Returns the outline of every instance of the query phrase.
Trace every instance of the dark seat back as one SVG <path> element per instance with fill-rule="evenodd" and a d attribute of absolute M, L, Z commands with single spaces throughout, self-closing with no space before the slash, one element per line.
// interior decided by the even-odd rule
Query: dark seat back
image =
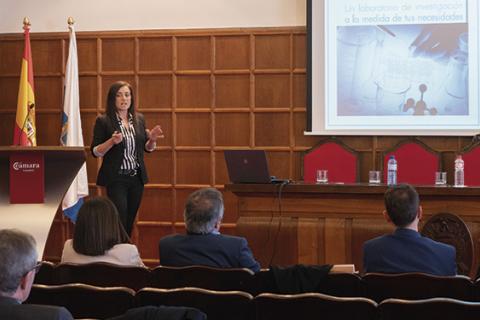
<path fill-rule="evenodd" d="M 342 298 L 316 293 L 306 293 L 294 295 L 282 295 L 267 293 L 257 295 L 254 300 L 256 315 L 256 320 L 281 320 L 293 319 L 300 320 L 321 319 L 323 320 L 336 319 L 376 320 L 376 308 L 377 304 L 373 301 L 365 298 L 355 297 L 357 298 Z"/>
<path fill-rule="evenodd" d="M 138 291 L 136 295 L 137 306 L 152 305 L 179 306 L 192 307 L 200 310 L 207 315 L 208 320 L 222 320 L 226 319 L 233 320 L 247 320 L 254 319 L 253 305 L 252 302 L 253 297 L 248 293 L 237 291 L 216 291 L 197 288 L 188 287 L 184 288 L 170 289 L 149 288 L 145 288 Z"/>
<path fill-rule="evenodd" d="M 79 264 L 72 264 L 68 263 L 58 264 L 53 271 L 53 275 L 52 284 L 82 283 L 97 286 L 121 286 L 131 288 L 135 291 L 148 286 L 150 279 L 150 270 L 146 268 L 142 267 L 122 266 L 108 263 L 98 262 L 99 263 Z"/>
<path fill-rule="evenodd" d="M 433 298 L 431 299 L 410 301 L 397 299 L 387 299 L 378 305 L 378 310 L 381 320 L 414 320 L 437 319 L 447 320 L 470 319 L 480 319 L 480 303 L 469 302 L 446 298 Z"/>
<path fill-rule="evenodd" d="M 134 306 L 134 291 L 128 288 L 122 287 L 98 287 L 82 284 L 67 284 L 63 285 L 33 285 L 30 295 L 26 303 L 62 306 L 68 309 L 74 318 L 95 318 L 102 319 L 121 315 Z"/>
<path fill-rule="evenodd" d="M 440 297 L 450 298 L 468 301 L 473 301 L 473 284 L 469 278 L 462 276 L 444 277 L 418 273 L 389 274 L 369 273 L 362 277 L 366 297 L 378 302 L 382 301 L 389 298 L 394 298 L 410 300 L 424 299 Z"/>
<path fill-rule="evenodd" d="M 321 293 L 339 297 L 361 297 L 363 293 L 362 286 L 362 281 L 361 277 L 357 274 L 351 273 L 330 273 L 320 284 L 319 288 L 319 292 Z"/>
<path fill-rule="evenodd" d="M 152 270 L 152 276 L 150 286 L 158 288 L 167 288 L 195 287 L 213 290 L 230 291 L 243 291 L 254 274 L 251 270 L 243 268 L 232 268 L 228 269 L 203 266 L 172 267 L 162 266 L 158 266 Z"/>
<path fill-rule="evenodd" d="M 41 264 L 40 268 L 38 272 L 35 277 L 34 282 L 36 284 L 53 284 L 53 276 L 55 264 L 51 262 L 47 261 L 42 261 Z"/>

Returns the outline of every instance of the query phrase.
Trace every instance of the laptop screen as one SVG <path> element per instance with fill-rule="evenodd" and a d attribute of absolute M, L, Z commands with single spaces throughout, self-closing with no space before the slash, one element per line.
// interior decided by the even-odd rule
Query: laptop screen
<path fill-rule="evenodd" d="M 225 150 L 224 154 L 230 181 L 233 183 L 270 183 L 271 179 L 269 173 L 265 150 Z"/>

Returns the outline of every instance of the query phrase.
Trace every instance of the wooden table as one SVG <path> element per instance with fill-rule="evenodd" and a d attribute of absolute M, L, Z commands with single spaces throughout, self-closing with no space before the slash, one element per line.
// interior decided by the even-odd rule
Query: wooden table
<path fill-rule="evenodd" d="M 224 188 L 238 196 L 239 216 L 237 227 L 238 234 L 247 238 L 256 258 L 260 261 L 263 267 L 267 267 L 271 264 L 286 265 L 299 263 L 312 264 L 330 264 L 352 263 L 361 271 L 362 265 L 362 245 L 366 240 L 393 231 L 393 227 L 386 222 L 381 214 L 384 209 L 383 195 L 387 188 L 385 185 L 353 184 L 310 184 L 293 182 L 287 185 L 273 184 L 229 184 Z M 458 215 L 466 222 L 474 241 L 474 254 L 478 257 L 478 241 L 480 237 L 480 187 L 455 188 L 450 186 L 416 186 L 424 213 L 424 222 L 434 213 L 449 212 Z M 473 271 L 477 269 L 478 264 L 475 259 Z"/>

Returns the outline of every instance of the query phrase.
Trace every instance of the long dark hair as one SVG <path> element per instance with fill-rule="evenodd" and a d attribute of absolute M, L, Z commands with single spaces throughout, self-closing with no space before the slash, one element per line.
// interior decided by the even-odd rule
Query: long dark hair
<path fill-rule="evenodd" d="M 129 238 L 120 222 L 118 212 L 112 201 L 105 197 L 94 197 L 84 203 L 79 211 L 75 227 L 73 239 L 73 248 L 78 253 L 90 256 L 98 256 L 103 254 L 117 244 L 126 243 L 130 243 Z"/>
<path fill-rule="evenodd" d="M 132 87 L 128 82 L 124 81 L 117 81 L 110 86 L 107 96 L 106 113 L 112 121 L 116 121 L 116 94 L 121 88 L 125 86 L 129 88 L 131 96 L 131 104 L 128 110 L 129 113 L 132 114 L 134 121 L 135 119 L 135 100 L 134 93 Z"/>

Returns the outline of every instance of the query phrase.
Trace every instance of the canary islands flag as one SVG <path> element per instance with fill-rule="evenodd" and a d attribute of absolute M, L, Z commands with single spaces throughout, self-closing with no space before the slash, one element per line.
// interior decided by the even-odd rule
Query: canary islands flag
<path fill-rule="evenodd" d="M 77 48 L 74 28 L 73 23 L 69 25 L 70 34 L 69 53 L 66 67 L 63 111 L 62 118 L 62 129 L 60 141 L 62 146 L 84 146 L 81 123 L 79 104 L 79 88 L 78 67 Z M 88 195 L 88 181 L 87 177 L 86 164 L 83 165 L 65 195 L 62 204 L 62 208 L 65 215 L 75 223 L 78 211 L 83 203 L 83 198 Z"/>

